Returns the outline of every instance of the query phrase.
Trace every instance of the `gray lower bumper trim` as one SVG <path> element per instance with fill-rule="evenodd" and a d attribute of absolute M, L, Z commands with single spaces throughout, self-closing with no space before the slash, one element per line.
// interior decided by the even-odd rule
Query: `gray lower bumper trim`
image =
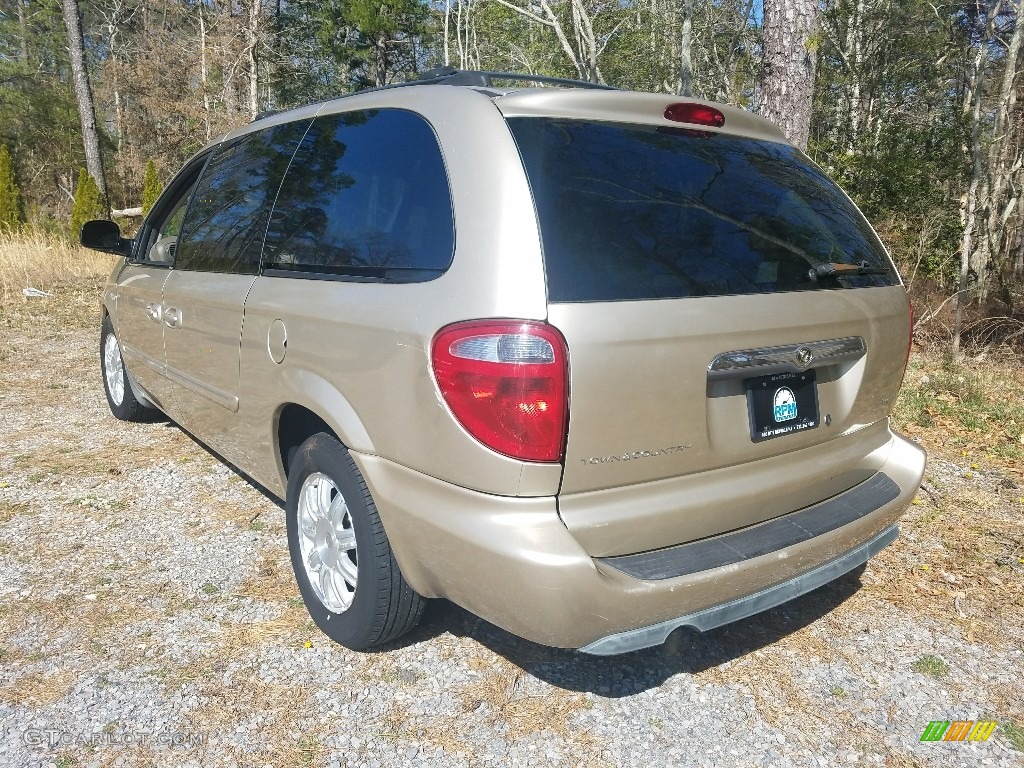
<path fill-rule="evenodd" d="M 671 632 L 684 625 L 704 631 L 742 619 L 786 602 L 826 584 L 864 563 L 898 537 L 898 526 L 893 525 L 863 544 L 836 559 L 786 581 L 745 597 L 653 625 L 606 636 L 578 650 L 582 652 L 597 655 L 615 655 L 662 644 Z"/>

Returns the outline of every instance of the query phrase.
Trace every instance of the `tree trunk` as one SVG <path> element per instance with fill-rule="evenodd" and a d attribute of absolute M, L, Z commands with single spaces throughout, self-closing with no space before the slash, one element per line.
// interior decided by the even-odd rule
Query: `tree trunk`
<path fill-rule="evenodd" d="M 246 48 L 248 83 L 248 103 L 250 119 L 254 119 L 259 112 L 259 67 L 258 48 L 259 44 L 261 0 L 249 0 L 248 10 L 249 16 L 245 31 L 246 35 Z"/>
<path fill-rule="evenodd" d="M 737 17 L 731 33 L 725 59 L 721 69 L 721 84 L 716 95 L 717 100 L 729 103 L 733 102 L 733 81 L 735 74 L 741 39 L 750 24 L 753 11 L 754 0 L 747 0 L 742 7 L 742 15 Z"/>
<path fill-rule="evenodd" d="M 818 3 L 814 0 L 765 0 L 762 31 L 763 39 L 763 65 L 758 113 L 780 126 L 790 141 L 801 149 L 806 149 L 808 143 L 818 40 Z"/>
<path fill-rule="evenodd" d="M 1024 160 L 1016 144 L 1021 128 L 1010 118 L 1016 108 L 1018 64 L 1024 39 L 1024 7 L 1018 2 L 1014 30 L 1004 58 L 1004 69 L 1000 88 L 993 133 L 987 160 L 988 190 L 984 248 L 978 248 L 979 253 L 974 268 L 979 271 L 979 290 L 982 300 L 987 295 L 992 269 L 999 271 L 1009 260 L 1008 242 L 1006 226 L 1016 207 L 1016 195 L 1019 194 L 1021 173 Z"/>
<path fill-rule="evenodd" d="M 472 4 L 467 6 L 467 14 L 466 21 L 467 25 L 466 34 L 466 47 L 467 63 L 465 68 L 478 70 L 483 68 L 482 63 L 483 58 L 481 52 L 476 21 L 477 15 L 474 11 Z"/>
<path fill-rule="evenodd" d="M 680 41 L 680 79 L 679 96 L 689 97 L 693 96 L 692 38 L 693 0 L 683 0 L 682 7 L 682 19 Z"/>
<path fill-rule="evenodd" d="M 972 175 L 964 203 L 962 215 L 963 228 L 960 251 L 960 270 L 952 345 L 953 354 L 959 357 L 960 351 L 964 309 L 968 302 L 968 290 L 976 227 L 978 223 L 978 205 L 979 189 L 984 181 L 985 173 L 981 140 L 981 119 L 984 76 L 988 42 L 992 36 L 996 19 L 1001 9 L 1001 2 L 997 2 L 989 15 L 987 23 L 979 29 L 981 33 L 972 66 L 969 91 L 965 94 L 965 111 L 970 111 L 971 127 L 971 147 Z"/>
<path fill-rule="evenodd" d="M 203 95 L 205 129 L 206 139 L 208 143 L 211 138 L 210 103 L 208 76 L 207 51 L 207 36 L 203 8 L 203 4 L 199 3 L 198 7 L 200 30 L 200 44 L 201 84 Z"/>
<path fill-rule="evenodd" d="M 576 36 L 578 54 L 580 61 L 584 62 L 587 80 L 594 83 L 601 82 L 597 61 L 598 51 L 598 42 L 593 29 L 592 20 L 581 0 L 572 0 L 571 8 Z"/>
<path fill-rule="evenodd" d="M 857 0 L 853 16 L 849 19 L 848 46 L 850 81 L 849 137 L 848 144 L 848 151 L 857 151 L 863 119 L 862 114 L 862 68 L 863 64 L 861 26 L 865 8 L 864 0 Z"/>
<path fill-rule="evenodd" d="M 117 152 L 119 156 L 125 144 L 124 137 L 124 117 L 120 84 L 122 63 L 119 54 L 120 7 L 118 3 L 111 11 L 110 15 L 106 17 L 109 46 L 110 67 L 115 110 L 115 129 L 117 145 Z"/>
<path fill-rule="evenodd" d="M 390 61 L 387 48 L 388 37 L 385 33 L 381 32 L 375 40 L 373 45 L 372 58 L 374 63 L 371 70 L 373 74 L 372 79 L 375 86 L 382 87 L 388 84 L 388 77 L 390 66 Z"/>
<path fill-rule="evenodd" d="M 964 220 L 960 254 L 960 269 L 952 346 L 954 355 L 959 355 L 961 342 L 963 311 L 968 301 L 968 290 L 974 230 L 976 226 L 978 191 L 983 175 L 980 135 L 981 83 L 981 72 L 978 71 L 973 89 L 974 93 L 971 138 L 972 175 L 966 198 L 964 209 Z"/>
<path fill-rule="evenodd" d="M 67 31 L 74 89 L 77 101 L 82 131 L 87 170 L 97 184 L 104 207 L 109 211 L 109 204 L 100 149 L 99 135 L 96 124 L 94 104 L 84 57 L 84 48 L 81 19 L 77 0 L 63 0 L 63 12 Z"/>
<path fill-rule="evenodd" d="M 17 0 L 17 7 L 20 37 L 19 60 L 24 69 L 28 69 L 28 39 L 27 20 L 25 0 Z"/>
<path fill-rule="evenodd" d="M 446 0 L 444 13 L 443 36 L 443 59 L 445 67 L 450 65 L 450 30 L 451 8 L 451 0 Z"/>

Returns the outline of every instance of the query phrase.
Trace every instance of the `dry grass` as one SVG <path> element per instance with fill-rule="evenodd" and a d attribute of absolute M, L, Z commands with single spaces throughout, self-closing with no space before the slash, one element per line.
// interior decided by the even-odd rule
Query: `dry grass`
<path fill-rule="evenodd" d="M 111 270 L 118 257 L 86 249 L 55 236 L 33 228 L 26 228 L 15 232 L 0 230 L 0 298 L 5 303 L 22 298 L 22 289 L 28 287 L 49 291 L 56 287 L 70 283 L 92 282 L 107 275 Z"/>
<path fill-rule="evenodd" d="M 819 731 L 827 729 L 833 713 L 821 712 L 815 704 L 787 670 L 792 666 L 783 660 L 784 650 L 801 645 L 796 636 L 789 636 L 779 645 L 747 655 L 727 666 L 711 667 L 694 676 L 700 683 L 721 685 L 740 684 L 752 697 L 755 709 L 762 719 L 771 726 L 806 742 L 803 746 L 811 746 Z M 792 712 L 801 712 L 801 731 L 793 733 L 785 727 L 793 721 Z"/>
<path fill-rule="evenodd" d="M 991 700 L 1001 718 L 1003 723 L 1014 723 L 1018 729 L 1024 724 L 1024 699 L 1022 699 L 1019 685 L 1011 684 L 1003 684 L 995 687 L 991 693 Z M 1019 745 L 1014 745 L 1017 750 L 1024 751 L 1024 741 Z"/>
<path fill-rule="evenodd" d="M 160 614 L 147 605 L 150 590 L 130 590 L 120 585 L 115 589 L 94 582 L 89 587 L 94 590 L 89 598 L 69 593 L 37 597 L 42 579 L 37 577 L 33 581 L 31 594 L 6 605 L 4 618 L 0 625 L 0 645 L 5 649 L 4 662 L 10 664 L 39 661 L 47 656 L 45 643 L 72 633 L 81 649 L 87 649 L 93 658 L 116 657 L 119 664 L 126 666 L 139 661 L 144 652 L 134 644 L 126 643 L 124 638 L 125 628 L 161 620 Z M 65 553 L 48 552 L 55 565 L 65 560 Z M 68 570 L 69 578 L 81 578 L 75 570 Z M 41 561 L 37 553 L 30 557 L 35 564 Z"/>
<path fill-rule="evenodd" d="M 43 706 L 57 701 L 63 698 L 71 688 L 74 682 L 75 676 L 73 672 L 65 670 L 60 670 L 48 673 L 38 672 L 31 672 L 19 677 L 12 683 L 0 688 L 0 700 L 13 704 L 31 704 L 35 706 Z"/>
<path fill-rule="evenodd" d="M 223 632 L 217 639 L 217 653 L 220 658 L 241 660 L 250 656 L 254 648 L 269 645 L 299 647 L 308 637 L 320 643 L 321 637 L 315 633 L 311 620 L 302 604 L 290 566 L 287 561 L 279 562 L 275 557 L 263 556 L 255 573 L 239 586 L 229 597 L 243 598 L 284 607 L 280 615 L 273 619 L 254 623 L 234 624 L 223 627 Z"/>
<path fill-rule="evenodd" d="M 864 580 L 863 594 L 888 602 L 915 616 L 928 616 L 939 622 L 959 627 L 968 641 L 983 643 L 997 649 L 1015 641 L 1004 630 L 1018 623 L 1024 607 L 1024 534 L 1020 522 L 1024 506 L 1019 500 L 1022 488 L 981 489 L 967 478 L 940 479 L 933 477 L 926 480 L 927 492 L 922 492 L 900 523 L 904 533 L 899 547 L 888 547 L 873 559 L 870 577 Z"/>
<path fill-rule="evenodd" d="M 542 696 L 527 691 L 527 675 L 522 669 L 503 660 L 496 660 L 490 663 L 469 659 L 470 665 L 485 668 L 480 678 L 456 691 L 465 712 L 476 711 L 482 704 L 486 706 L 485 722 L 491 725 L 502 724 L 506 730 L 506 738 L 514 740 L 530 734 L 547 730 L 557 735 L 561 740 L 578 744 L 585 736 L 572 727 L 573 715 L 589 707 L 589 702 L 582 694 L 556 689 L 546 689 Z"/>
<path fill-rule="evenodd" d="M 483 728 L 500 733 L 506 744 L 511 744 L 536 734 L 546 733 L 554 736 L 565 749 L 565 756 L 571 765 L 603 766 L 608 763 L 602 756 L 600 747 L 590 733 L 574 722 L 578 713 L 591 708 L 591 702 L 582 694 L 554 688 L 531 689 L 536 683 L 521 668 L 502 659 L 461 655 L 461 662 L 479 674 L 476 679 L 451 691 L 459 704 L 458 711 L 435 715 L 412 715 L 401 702 L 391 705 L 375 723 L 374 736 L 393 741 L 410 741 L 442 750 L 449 755 L 473 756 L 474 728 Z M 393 667 L 376 668 L 380 680 L 390 685 L 402 680 L 401 673 Z M 377 682 L 378 676 L 366 669 L 367 682 Z"/>
<path fill-rule="evenodd" d="M 893 420 L 901 431 L 921 440 L 933 454 L 970 459 L 981 466 L 993 462 L 1020 477 L 1024 476 L 1024 362 L 1015 356 L 1011 350 L 1005 349 L 1002 357 L 956 361 L 939 351 L 919 351 L 912 355 Z"/>
<path fill-rule="evenodd" d="M 12 519 L 16 515 L 29 511 L 29 504 L 25 502 L 12 502 L 4 499 L 0 501 L 0 524 L 5 523 Z"/>
<path fill-rule="evenodd" d="M 920 494 L 903 519 L 903 545 L 886 549 L 872 561 L 872 577 L 864 592 L 897 605 L 911 613 L 958 625 L 968 639 L 1001 648 L 1007 641 L 1003 628 L 1017 621 L 1024 608 L 1024 533 L 1020 524 L 1024 511 L 1024 364 L 1010 353 L 1000 359 L 954 361 L 940 353 L 918 352 L 913 356 L 893 419 L 901 431 L 922 442 L 932 461 Z"/>
<path fill-rule="evenodd" d="M 190 692 L 204 700 L 204 707 L 189 714 L 189 723 L 182 729 L 187 732 L 209 734 L 229 732 L 240 726 L 251 726 L 253 754 L 247 756 L 246 764 L 304 767 L 322 765 L 325 749 L 323 745 L 329 731 L 326 725 L 308 716 L 309 704 L 306 699 L 308 688 L 300 691 L 294 682 L 285 683 L 267 682 L 254 670 L 244 670 L 233 675 L 227 684 L 214 672 L 205 669 L 197 689 Z M 256 726 L 255 719 L 259 715 L 263 722 Z"/>
<path fill-rule="evenodd" d="M 29 481 L 40 482 L 53 475 L 63 478 L 88 478 L 106 474 L 113 477 L 123 476 L 137 470 L 159 465 L 178 452 L 201 454 L 202 449 L 180 431 L 167 429 L 161 440 L 148 444 L 131 443 L 131 451 L 126 451 L 124 444 L 91 448 L 74 444 L 47 444 L 34 448 L 19 449 L 11 458 L 14 469 L 31 470 Z M 31 433 L 10 433 L 10 444 L 15 446 L 22 437 L 32 437 Z M 126 430 L 142 429 L 128 426 L 120 428 Z"/>

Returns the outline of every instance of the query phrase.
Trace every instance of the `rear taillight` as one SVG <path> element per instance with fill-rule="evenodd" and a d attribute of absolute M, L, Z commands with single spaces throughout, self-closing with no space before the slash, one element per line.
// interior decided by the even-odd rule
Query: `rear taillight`
<path fill-rule="evenodd" d="M 495 320 L 462 322 L 442 329 L 433 341 L 431 357 L 434 373 L 443 397 L 456 418 L 471 435 L 492 450 L 514 458 L 530 461 L 556 462 L 561 460 L 565 444 L 568 409 L 568 369 L 566 344 L 560 333 L 549 325 L 528 321 Z"/>

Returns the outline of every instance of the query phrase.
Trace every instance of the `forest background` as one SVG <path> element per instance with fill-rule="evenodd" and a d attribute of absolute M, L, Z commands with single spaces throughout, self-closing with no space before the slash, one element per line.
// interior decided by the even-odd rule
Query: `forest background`
<path fill-rule="evenodd" d="M 953 348 L 1024 348 L 1024 157 L 1021 62 L 1024 39 L 1024 0 L 935 3 L 923 0 L 562 0 L 0 0 L 0 227 L 69 238 L 83 217 L 146 205 L 188 157 L 210 141 L 266 110 L 277 110 L 413 78 L 434 66 L 509 71 L 580 79 L 728 103 L 768 116 L 846 189 L 873 223 L 899 266 L 917 305 L 917 337 Z"/>

